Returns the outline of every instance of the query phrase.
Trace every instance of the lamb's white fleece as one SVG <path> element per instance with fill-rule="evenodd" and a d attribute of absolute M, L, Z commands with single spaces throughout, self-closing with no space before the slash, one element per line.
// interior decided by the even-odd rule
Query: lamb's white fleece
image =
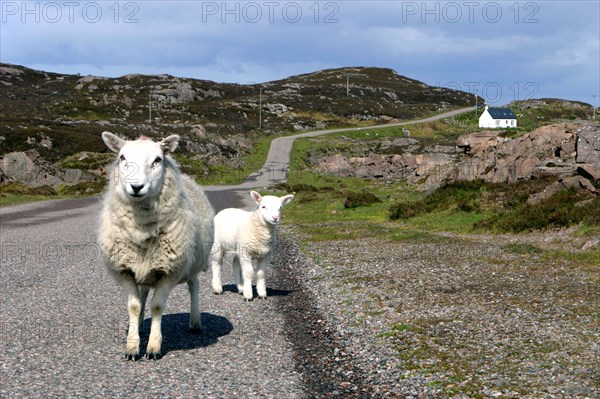
<path fill-rule="evenodd" d="M 294 195 L 288 195 L 283 197 L 269 196 L 262 196 L 253 190 L 250 194 L 257 206 L 256 210 L 251 212 L 235 208 L 224 209 L 215 216 L 215 227 L 212 266 L 213 278 L 212 283 L 214 292 L 220 295 L 223 291 L 221 280 L 221 267 L 225 253 L 233 253 L 233 276 L 239 292 L 243 294 L 246 300 L 252 300 L 252 281 L 254 273 L 253 262 L 257 262 L 257 290 L 259 298 L 266 298 L 266 269 L 271 259 L 276 243 L 276 227 L 280 219 L 280 208 L 292 200 Z"/>

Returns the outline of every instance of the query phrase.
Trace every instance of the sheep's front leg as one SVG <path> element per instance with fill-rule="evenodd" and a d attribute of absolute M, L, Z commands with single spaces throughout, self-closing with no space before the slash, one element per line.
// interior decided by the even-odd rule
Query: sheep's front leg
<path fill-rule="evenodd" d="M 160 357 L 162 340 L 161 325 L 161 321 L 169 294 L 176 284 L 177 283 L 172 281 L 169 279 L 165 278 L 160 280 L 155 289 L 151 303 L 151 314 L 152 318 L 150 334 L 146 352 L 146 358 L 155 360 Z"/>
<path fill-rule="evenodd" d="M 190 296 L 190 301 L 191 305 L 190 312 L 189 328 L 193 330 L 201 330 L 201 315 L 199 307 L 199 281 L 197 276 L 196 276 L 187 282 Z"/>
<path fill-rule="evenodd" d="M 146 301 L 149 293 L 150 287 L 145 285 L 139 285 L 138 288 L 140 295 L 140 301 L 141 305 L 139 319 L 139 331 L 141 331 L 144 319 Z"/>
<path fill-rule="evenodd" d="M 252 258 L 248 256 L 241 256 L 240 260 L 242 275 L 243 285 L 242 289 L 243 295 L 246 301 L 250 301 L 253 299 L 252 284 L 253 276 L 254 272 L 252 262 Z"/>
<path fill-rule="evenodd" d="M 266 275 L 267 267 L 269 263 L 269 257 L 265 257 L 258 260 L 257 265 L 257 281 L 256 288 L 257 286 L 258 297 L 262 299 L 267 299 L 266 282 Z"/>
<path fill-rule="evenodd" d="M 127 360 L 136 360 L 139 354 L 140 336 L 139 337 L 140 317 L 143 308 L 143 304 L 140 297 L 140 292 L 133 277 L 128 275 L 121 274 L 118 281 L 128 295 L 128 304 L 129 322 L 126 343 L 125 356 Z"/>

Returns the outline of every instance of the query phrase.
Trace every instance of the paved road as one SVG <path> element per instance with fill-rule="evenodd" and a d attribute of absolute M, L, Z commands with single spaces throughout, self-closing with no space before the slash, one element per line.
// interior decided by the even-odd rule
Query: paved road
<path fill-rule="evenodd" d="M 368 130 L 389 127 L 403 126 L 434 121 L 447 118 L 474 110 L 472 106 L 447 112 L 421 119 L 409 121 L 370 126 L 368 127 L 347 128 L 313 131 L 274 139 L 271 144 L 267 159 L 263 167 L 258 171 L 250 175 L 242 184 L 234 186 L 221 186 L 207 187 L 207 190 L 235 189 L 240 190 L 246 190 L 259 187 L 267 187 L 270 185 L 286 181 L 289 168 L 290 155 L 293 144 L 296 138 L 312 137 L 339 132 L 350 131 Z"/>
<path fill-rule="evenodd" d="M 300 290 L 301 285 L 286 279 L 285 274 L 278 270 L 279 279 L 268 279 L 269 300 L 246 303 L 233 291 L 233 285 L 227 285 L 223 296 L 211 295 L 208 275 L 202 276 L 200 298 L 204 335 L 199 335 L 188 332 L 189 298 L 186 286 L 178 286 L 169 298 L 163 322 L 163 358 L 159 361 L 126 362 L 123 357 L 127 316 L 125 295 L 101 266 L 96 238 L 97 217 L 100 211 L 100 200 L 96 198 L 51 201 L 0 208 L 0 398 L 109 397 L 146 398 L 150 397 L 267 398 L 305 398 L 306 387 L 332 386 L 317 371 L 300 373 L 293 359 L 301 358 L 306 347 L 318 352 L 335 346 L 326 337 L 302 333 L 311 323 L 302 317 L 320 321 L 317 309 L 311 309 L 310 298 Z M 335 131 L 319 131 L 274 140 L 265 169 L 240 187 L 208 187 L 207 193 L 216 210 L 232 206 L 249 206 L 246 189 L 266 185 L 285 177 L 265 172 L 270 164 L 283 165 L 286 171 L 293 139 L 330 133 Z M 150 331 L 147 318 L 142 333 L 142 349 Z M 231 272 L 226 267 L 223 276 L 229 284 Z M 451 116 L 460 110 L 422 121 Z"/>
<path fill-rule="evenodd" d="M 100 205 L 98 198 L 42 202 L 0 209 L 0 398 L 109 397 L 139 397 L 280 398 L 283 391 L 290 398 L 301 397 L 303 384 L 291 361 L 294 349 L 283 332 L 285 320 L 277 306 L 290 292 L 271 282 L 268 301 L 245 302 L 227 286 L 223 296 L 211 294 L 208 274 L 201 277 L 201 307 L 204 336 L 188 332 L 189 296 L 184 285 L 177 286 L 169 298 L 163 322 L 163 359 L 155 361 L 126 362 L 123 357 L 127 320 L 126 297 L 101 266 L 95 234 Z M 239 200 L 223 193 L 209 195 L 216 208 L 239 204 Z M 148 318 L 141 337 L 144 349 L 149 331 Z M 229 278 L 230 272 L 225 270 L 224 277 Z"/>

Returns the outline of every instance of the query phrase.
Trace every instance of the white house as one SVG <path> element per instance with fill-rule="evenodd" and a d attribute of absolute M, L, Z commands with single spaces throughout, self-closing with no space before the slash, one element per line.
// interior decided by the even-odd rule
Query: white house
<path fill-rule="evenodd" d="M 515 115 L 510 109 L 506 108 L 489 108 L 486 104 L 484 111 L 479 118 L 479 128 L 517 128 L 517 120 Z"/>

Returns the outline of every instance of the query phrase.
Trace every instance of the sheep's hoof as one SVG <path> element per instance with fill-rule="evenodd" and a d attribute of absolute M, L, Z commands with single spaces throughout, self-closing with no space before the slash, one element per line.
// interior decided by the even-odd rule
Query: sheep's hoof
<path fill-rule="evenodd" d="M 155 360 L 155 361 L 160 359 L 161 358 L 161 354 L 159 353 L 151 352 L 146 354 L 145 357 L 146 360 Z"/>
<path fill-rule="evenodd" d="M 253 298 L 245 298 L 245 302 L 252 302 L 253 300 Z"/>
<path fill-rule="evenodd" d="M 125 353 L 125 357 L 126 361 L 136 361 L 140 359 L 140 358 L 139 354 L 137 354 Z"/>
<path fill-rule="evenodd" d="M 259 296 L 258 298 L 261 300 L 266 300 L 267 298 L 266 294 L 265 296 Z"/>

